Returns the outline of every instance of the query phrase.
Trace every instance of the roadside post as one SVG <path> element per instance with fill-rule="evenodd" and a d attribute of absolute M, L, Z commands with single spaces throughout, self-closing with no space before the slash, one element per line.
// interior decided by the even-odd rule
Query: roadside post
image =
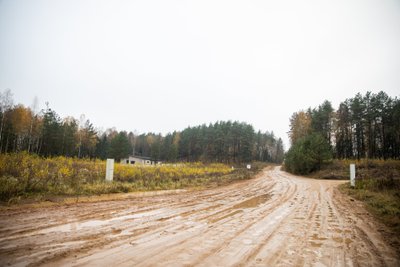
<path fill-rule="evenodd" d="M 246 166 L 249 171 L 251 169 L 251 165 L 250 164 L 246 164 L 248 165 Z"/>
<path fill-rule="evenodd" d="M 106 178 L 105 176 L 106 181 L 110 181 L 109 182 L 113 181 L 114 162 L 114 159 L 107 159 L 106 168 Z"/>
<path fill-rule="evenodd" d="M 355 164 L 350 164 L 350 183 L 351 187 L 355 187 L 355 174 L 356 176 L 355 169 Z"/>

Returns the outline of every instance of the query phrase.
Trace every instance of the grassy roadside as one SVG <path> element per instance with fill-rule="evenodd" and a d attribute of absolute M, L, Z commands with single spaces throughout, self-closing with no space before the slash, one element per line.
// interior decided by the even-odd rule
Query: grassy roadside
<path fill-rule="evenodd" d="M 46 159 L 24 153 L 0 155 L 0 205 L 46 201 L 58 201 L 69 198 L 75 198 L 98 195 L 162 190 L 173 190 L 191 188 L 203 188 L 224 185 L 237 181 L 251 178 L 268 165 L 264 163 L 253 163 L 251 170 L 247 170 L 244 165 L 237 166 L 233 169 L 229 165 L 219 164 L 187 163 L 172 164 L 161 166 L 130 166 L 115 164 L 113 183 L 104 181 L 105 171 L 105 162 L 82 159 L 74 159 L 61 157 Z"/>
<path fill-rule="evenodd" d="M 340 191 L 347 194 L 356 199 L 364 202 L 368 211 L 376 217 L 380 221 L 389 227 L 395 233 L 397 237 L 400 237 L 400 182 L 398 181 L 382 179 L 377 180 L 375 179 L 366 179 L 356 182 L 356 188 L 350 188 L 349 182 L 338 187 Z"/>
<path fill-rule="evenodd" d="M 325 179 L 339 179 L 348 180 L 350 175 L 349 166 L 351 164 L 356 164 L 356 175 L 358 180 L 367 179 L 391 179 L 393 178 L 400 179 L 400 160 L 371 160 L 363 159 L 361 160 L 333 160 L 332 162 L 322 165 L 321 169 L 317 171 L 311 173 L 307 176 L 314 178 Z"/>

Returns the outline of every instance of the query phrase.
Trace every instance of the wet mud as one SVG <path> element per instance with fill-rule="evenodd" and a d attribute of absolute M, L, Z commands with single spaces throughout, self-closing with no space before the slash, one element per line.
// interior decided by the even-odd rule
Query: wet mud
<path fill-rule="evenodd" d="M 281 171 L 277 167 L 264 170 L 263 174 L 254 179 L 222 187 L 200 191 L 182 191 L 171 194 L 148 193 L 128 198 L 36 208 L 17 208 L 3 209 L 0 213 L 0 266 L 400 266 L 398 255 L 382 236 L 382 226 L 372 220 L 361 204 L 341 194 L 336 188 L 342 181 L 308 179 L 294 176 Z"/>

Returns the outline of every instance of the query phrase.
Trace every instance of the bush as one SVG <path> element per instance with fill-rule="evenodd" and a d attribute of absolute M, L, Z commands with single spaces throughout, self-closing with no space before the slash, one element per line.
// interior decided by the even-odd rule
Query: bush
<path fill-rule="evenodd" d="M 284 163 L 286 170 L 295 174 L 307 174 L 313 171 L 320 169 L 322 164 L 332 159 L 332 153 L 331 148 L 329 144 L 325 138 L 321 134 L 313 133 L 301 139 L 294 144 L 292 146 L 286 154 Z"/>

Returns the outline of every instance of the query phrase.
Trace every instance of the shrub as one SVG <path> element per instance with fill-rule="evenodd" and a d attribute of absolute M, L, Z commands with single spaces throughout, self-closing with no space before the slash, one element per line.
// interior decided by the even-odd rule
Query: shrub
<path fill-rule="evenodd" d="M 285 159 L 284 163 L 287 171 L 297 174 L 307 174 L 313 171 L 320 169 L 322 164 L 332 159 L 332 153 L 331 148 L 326 139 L 322 135 L 315 133 L 313 133 L 301 139 L 294 144 L 285 155 Z"/>

